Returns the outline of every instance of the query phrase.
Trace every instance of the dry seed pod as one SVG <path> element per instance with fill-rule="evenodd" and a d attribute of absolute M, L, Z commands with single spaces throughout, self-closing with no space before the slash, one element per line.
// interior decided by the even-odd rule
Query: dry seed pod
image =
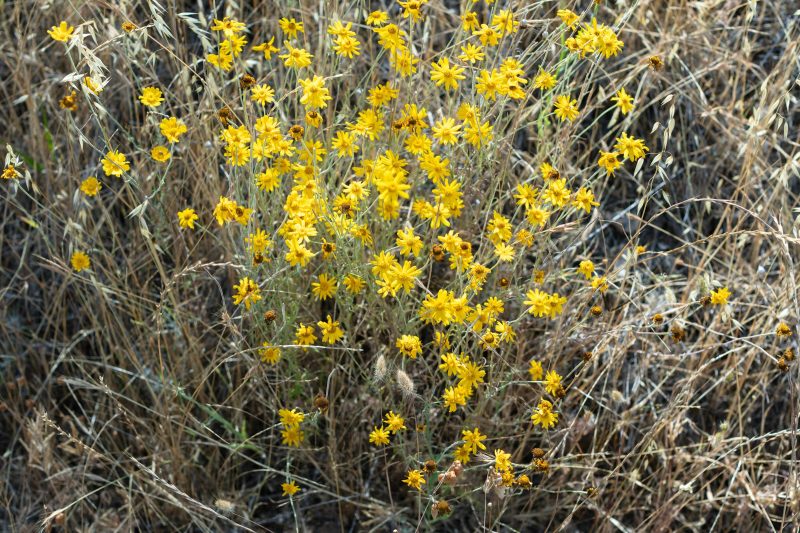
<path fill-rule="evenodd" d="M 503 478 L 502 474 L 496 471 L 494 467 L 490 467 L 483 487 L 484 492 L 488 494 L 495 493 L 499 499 L 503 499 L 506 494 L 506 489 L 503 484 Z"/>
<path fill-rule="evenodd" d="M 448 470 L 447 472 L 439 474 L 437 477 L 437 482 L 448 485 L 454 485 L 457 481 L 457 477 L 456 473 L 452 470 Z"/>
<path fill-rule="evenodd" d="M 439 483 L 444 483 L 450 485 L 454 485 L 457 480 L 457 478 L 463 470 L 463 466 L 461 462 L 457 460 L 453 462 L 445 473 L 439 474 L 438 479 Z"/>

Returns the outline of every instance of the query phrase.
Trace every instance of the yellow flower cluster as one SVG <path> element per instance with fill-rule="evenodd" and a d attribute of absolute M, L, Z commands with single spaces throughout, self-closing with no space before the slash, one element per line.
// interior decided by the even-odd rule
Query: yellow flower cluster
<path fill-rule="evenodd" d="M 220 228 L 178 234 L 190 242 L 213 234 L 242 234 L 235 258 L 246 257 L 243 274 L 233 288 L 233 304 L 258 311 L 263 298 L 287 299 L 297 314 L 275 329 L 252 327 L 260 360 L 274 366 L 283 359 L 282 347 L 301 357 L 306 350 L 338 354 L 361 337 L 349 315 L 369 299 L 402 322 L 402 327 L 369 332 L 412 374 L 426 363 L 424 352 L 435 351 L 443 387 L 434 389 L 434 402 L 447 414 L 466 408 L 495 369 L 493 357 L 516 344 L 518 323 L 570 315 L 566 297 L 548 287 L 514 286 L 514 278 L 534 271 L 533 284 L 543 285 L 546 274 L 534 244 L 587 218 L 599 204 L 589 181 L 579 181 L 580 169 L 562 158 L 546 159 L 543 151 L 497 179 L 485 180 L 517 131 L 508 119 L 530 99 L 541 99 L 539 129 L 578 130 L 591 111 L 590 92 L 571 93 L 573 71 L 561 63 L 531 65 L 519 48 L 520 14 L 497 5 L 488 18 L 469 10 L 462 12 L 455 45 L 428 56 L 414 41 L 423 19 L 433 11 L 427 0 L 401 0 L 394 23 L 386 11 L 373 11 L 360 23 L 326 18 L 327 27 L 307 31 L 304 22 L 286 16 L 278 20 L 279 34 L 248 45 L 246 24 L 228 17 L 213 20 L 210 29 L 217 34 L 216 50 L 205 56 L 207 75 L 220 79 L 218 86 L 237 91 L 217 113 L 212 155 L 225 165 L 226 184 L 212 213 Z M 187 114 L 183 119 L 156 109 L 170 106 L 156 84 L 138 87 L 138 100 L 161 135 L 160 145 L 144 144 L 153 162 L 106 147 L 101 163 L 105 176 L 122 177 L 150 165 L 167 171 L 185 155 L 180 138 L 200 135 Z M 594 19 L 581 25 L 579 15 L 565 8 L 557 12 L 565 36 L 563 53 L 565 63 L 618 56 L 624 45 L 614 30 Z M 559 423 L 555 404 L 566 394 L 561 375 L 532 359 L 527 372 L 553 398 L 540 400 L 529 416 L 534 425 L 549 430 Z M 625 161 L 642 164 L 650 148 L 625 130 L 601 151 L 593 177 L 614 174 Z M 280 408 L 281 440 L 286 447 L 302 446 L 304 412 Z M 404 418 L 390 410 L 368 436 L 372 446 L 385 446 L 406 427 Z M 464 430 L 454 457 L 464 465 L 486 448 L 486 436 L 476 427 Z M 525 474 L 515 478 L 511 454 L 495 448 L 492 463 L 504 486 L 531 486 Z M 608 291 L 609 282 L 588 258 L 577 266 L 587 296 Z M 619 114 L 633 111 L 635 98 L 617 85 L 608 93 Z M 177 226 L 193 231 L 201 216 L 193 207 L 178 204 Z M 92 199 L 104 188 L 93 175 L 80 182 L 80 192 Z M 94 100 L 104 97 L 104 81 L 88 76 L 82 82 Z M 377 74 L 353 81 L 349 68 L 375 61 Z M 412 468 L 402 482 L 418 491 L 427 483 L 423 471 Z M 68 43 L 75 29 L 63 22 L 48 32 L 53 40 Z M 77 250 L 70 259 L 75 272 L 90 268 L 89 256 Z M 712 304 L 725 305 L 731 293 L 725 287 L 710 294 Z M 286 296 L 276 287 L 284 278 L 302 288 Z M 435 97 L 416 100 L 416 85 L 423 84 Z M 300 489 L 294 481 L 282 483 L 283 495 L 293 495 Z M 77 110 L 74 91 L 61 107 Z M 18 177 L 12 164 L 2 177 Z M 486 191 L 488 180 L 499 190 Z"/>
<path fill-rule="evenodd" d="M 459 379 L 456 384 L 445 388 L 442 399 L 444 405 L 450 413 L 455 412 L 460 407 L 466 404 L 480 384 L 484 383 L 486 372 L 480 365 L 472 361 L 468 355 L 449 352 L 442 355 L 439 369 L 448 376 L 455 376 Z"/>
<path fill-rule="evenodd" d="M 537 317 L 545 317 L 554 318 L 562 313 L 564 304 L 566 303 L 566 298 L 561 296 L 557 293 L 549 294 L 538 289 L 533 289 L 526 293 L 527 299 L 523 303 L 528 306 L 528 313 Z"/>
<path fill-rule="evenodd" d="M 244 277 L 240 279 L 238 284 L 233 287 L 236 292 L 233 297 L 234 304 L 238 305 L 243 303 L 248 311 L 252 304 L 261 300 L 261 292 L 259 287 L 254 280 L 248 277 Z"/>
<path fill-rule="evenodd" d="M 604 24 L 598 24 L 597 20 L 593 18 L 591 24 L 584 24 L 582 28 L 578 30 L 574 36 L 567 39 L 565 43 L 568 49 L 572 52 L 578 54 L 582 57 L 596 52 L 602 55 L 606 59 L 617 55 L 621 50 L 624 44 L 617 36 L 611 28 Z M 566 10 L 561 10 L 558 15 L 568 26 L 573 27 L 576 21 L 578 20 L 577 15 Z M 569 24 L 567 20 L 571 21 Z"/>
<path fill-rule="evenodd" d="M 376 446 L 384 446 L 389 444 L 390 442 L 389 438 L 390 434 L 397 434 L 397 432 L 406 430 L 404 418 L 390 410 L 385 416 L 383 421 L 384 423 L 380 427 L 374 426 L 372 431 L 369 436 L 369 442 Z"/>
<path fill-rule="evenodd" d="M 284 429 L 281 431 L 282 443 L 291 447 L 299 447 L 303 442 L 305 438 L 304 432 L 300 428 L 300 424 L 305 420 L 305 414 L 294 409 L 289 410 L 284 408 L 278 411 L 280 422 Z"/>
<path fill-rule="evenodd" d="M 206 60 L 211 64 L 225 71 L 231 70 L 234 58 L 240 55 L 247 41 L 245 37 L 239 34 L 245 29 L 245 24 L 226 17 L 222 20 L 214 19 L 211 27 L 212 31 L 219 32 L 226 38 L 219 43 L 217 53 L 207 55 Z"/>

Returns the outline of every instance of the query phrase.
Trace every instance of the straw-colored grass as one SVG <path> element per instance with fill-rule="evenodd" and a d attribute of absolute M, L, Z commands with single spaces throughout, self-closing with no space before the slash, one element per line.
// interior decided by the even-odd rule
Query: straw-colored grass
<path fill-rule="evenodd" d="M 429 0 L 413 30 L 399 5 L 376 2 L 200 2 L 114 2 L 0 2 L 0 136 L 20 177 L 0 181 L 0 468 L 0 530 L 59 531 L 793 531 L 799 522 L 798 365 L 785 351 L 797 350 L 800 276 L 798 108 L 800 51 L 797 5 L 790 1 L 662 1 L 570 2 L 499 0 L 494 4 Z M 254 180 L 261 163 L 233 167 L 225 160 L 219 111 L 226 106 L 250 132 L 261 113 L 274 115 L 284 131 L 305 121 L 298 78 L 322 76 L 331 93 L 321 128 L 304 131 L 329 150 L 317 165 L 319 202 L 330 207 L 363 161 L 391 150 L 408 160 L 412 198 L 401 201 L 398 219 L 383 219 L 374 183 L 353 221 L 369 228 L 373 243 L 328 230 L 321 214 L 309 246 L 318 255 L 300 269 L 285 262 L 285 202 L 294 182 L 288 173 L 274 192 L 259 191 Z M 455 114 L 463 101 L 476 104 L 495 137 L 482 147 L 433 145 L 461 184 L 464 206 L 450 227 L 434 228 L 410 209 L 415 198 L 433 200 L 432 185 L 390 127 L 407 102 L 426 108 L 429 125 Z M 469 295 L 471 307 L 496 296 L 517 338 L 483 350 L 474 324 L 427 325 L 419 315 L 422 302 L 444 288 Z M 511 9 L 521 26 L 466 72 L 456 91 L 444 91 L 430 81 L 430 62 L 459 55 L 461 45 L 479 42 L 461 28 L 460 15 L 472 8 L 486 24 L 502 9 Z M 555 211 L 543 227 L 531 227 L 513 196 L 519 183 L 547 188 L 538 167 L 545 161 L 556 167 L 573 192 L 591 188 L 599 204 L 587 214 L 570 207 Z M 329 143 L 367 107 L 368 90 L 390 79 L 400 94 L 384 108 L 386 129 L 375 141 L 360 137 L 357 156 L 338 158 Z M 564 8 L 613 27 L 625 45 L 616 57 L 579 57 L 563 47 L 571 33 L 555 15 Z M 364 17 L 383 8 L 410 35 L 419 73 L 399 78 Z M 431 257 L 434 244 L 450 229 L 472 244 L 473 259 L 492 268 L 480 294 L 466 290 L 468 276 Z M 510 55 L 524 66 L 525 98 L 488 100 L 475 93 L 475 78 Z M 465 353 L 487 373 L 465 404 L 450 414 L 441 396 L 459 380 L 440 371 L 440 354 Z M 293 42 L 315 56 L 300 74 L 249 49 L 271 37 L 284 54 L 279 17 L 302 19 L 306 32 Z M 410 292 L 382 298 L 370 261 L 385 249 L 422 269 Z M 246 23 L 247 46 L 228 73 L 205 62 L 223 37 L 209 27 L 225 15 Z M 535 234 L 528 248 L 513 240 L 514 260 L 498 263 L 486 228 L 495 211 Z M 601 150 L 610 152 L 622 131 L 645 140 L 648 156 L 609 175 L 596 165 Z M 353 60 L 337 57 L 326 29 L 334 20 L 352 21 L 363 52 Z M 158 122 L 175 115 L 188 126 L 167 165 L 153 162 L 149 149 L 165 142 Z M 466 429 L 476 428 L 489 437 L 451 484 L 443 483 Z M 568 298 L 560 315 L 541 319 L 527 313 L 526 292 L 535 288 Z M 212 213 L 222 195 L 256 210 L 247 225 L 218 225 Z M 382 448 L 369 443 L 370 434 L 390 410 L 403 416 L 407 427 Z M 305 413 L 301 446 L 284 444 L 278 411 L 284 407 Z M 564 395 L 551 395 L 527 371 L 532 358 L 563 376 Z M 275 89 L 275 103 L 261 109 L 239 85 L 245 72 Z M 268 263 L 255 266 L 244 237 L 261 227 L 273 241 Z M 510 453 L 513 476 L 527 475 L 533 486 L 500 486 L 494 450 Z M 233 303 L 234 286 L 246 275 L 259 283 L 262 299 L 249 309 Z M 395 232 L 411 225 L 424 243 L 419 257 L 400 257 Z M 104 175 L 100 161 L 112 148 L 126 154 L 131 168 L 120 178 Z M 578 99 L 579 119 L 561 122 L 551 112 L 559 93 Z M 529 418 L 541 399 L 550 399 L 560 419 L 547 431 Z M 402 482 L 409 472 L 430 459 L 436 468 L 419 491 Z M 335 298 L 321 301 L 311 293 L 320 273 L 340 281 Z M 331 314 L 345 338 L 328 346 L 315 325 Z M 414 360 L 397 352 L 396 338 L 417 334 L 423 350 Z M 601 293 L 575 269 L 588 258 L 609 288 Z M 540 66 L 557 74 L 559 84 L 550 92 L 531 88 Z M 77 29 L 69 44 L 52 40 L 46 32 L 64 19 Z M 161 87 L 165 102 L 151 110 L 137 100 L 145 86 Z M 314 324 L 317 338 L 310 348 L 296 345 L 298 324 Z M 610 99 L 623 86 L 637 101 L 625 116 Z M 260 362 L 263 342 L 283 347 L 277 365 Z M 180 227 L 176 214 L 191 206 L 200 217 L 194 230 Z M 104 188 L 93 198 L 78 191 L 88 176 L 98 176 Z M 364 278 L 364 292 L 351 295 L 341 283 L 348 273 Z M 92 267 L 76 273 L 69 261 L 74 251 L 87 252 Z M 725 306 L 707 301 L 722 286 L 733 293 Z M 335 258 L 322 259 L 321 237 L 337 243 Z M 95 96 L 81 82 L 88 74 L 106 86 Z M 548 471 L 535 467 L 532 448 L 541 448 Z M 58 106 L 75 89 L 77 112 Z M 448 334 L 449 350 L 435 347 L 435 332 Z M 280 486 L 291 480 L 301 489 L 289 498 Z M 661 57 L 665 67 L 652 69 L 651 56 Z M 782 322 L 793 334 L 775 335 Z"/>

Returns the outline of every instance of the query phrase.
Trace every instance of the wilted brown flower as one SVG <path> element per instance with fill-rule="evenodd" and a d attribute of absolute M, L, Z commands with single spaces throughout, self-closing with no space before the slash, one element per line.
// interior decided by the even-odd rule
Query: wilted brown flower
<path fill-rule="evenodd" d="M 240 87 L 243 89 L 247 89 L 251 87 L 257 83 L 256 79 L 252 75 L 248 74 L 244 74 L 240 79 Z"/>
<path fill-rule="evenodd" d="M 792 331 L 790 327 L 785 322 L 780 322 L 776 329 L 776 335 L 779 337 L 789 337 L 792 335 Z"/>
<path fill-rule="evenodd" d="M 59 100 L 59 104 L 60 108 L 73 112 L 76 112 L 78 108 L 77 103 L 77 95 L 76 91 L 72 91 L 70 94 L 65 96 Z"/>
<path fill-rule="evenodd" d="M 289 128 L 288 133 L 290 137 L 296 141 L 301 140 L 304 134 L 304 130 L 303 126 L 295 124 Z"/>
<path fill-rule="evenodd" d="M 231 121 L 234 119 L 234 115 L 232 111 L 229 107 L 226 106 L 222 108 L 216 113 L 218 118 L 222 124 L 227 126 L 229 121 Z"/>
<path fill-rule="evenodd" d="M 792 362 L 795 358 L 795 354 L 793 348 L 789 347 L 784 350 L 783 354 L 783 358 L 787 361 Z"/>
<path fill-rule="evenodd" d="M 671 335 L 674 342 L 681 342 L 685 337 L 685 330 L 681 326 L 677 324 L 673 324 L 670 330 Z"/>
<path fill-rule="evenodd" d="M 650 68 L 655 71 L 659 71 L 663 69 L 664 65 L 663 60 L 657 55 L 653 55 L 648 58 L 648 63 Z"/>
<path fill-rule="evenodd" d="M 314 405 L 319 411 L 323 412 L 327 411 L 329 406 L 329 402 L 327 398 L 323 393 L 319 392 L 314 399 Z"/>
<path fill-rule="evenodd" d="M 444 500 L 439 500 L 434 503 L 431 510 L 431 513 L 434 519 L 440 515 L 446 515 L 451 513 L 451 508 L 448 502 Z"/>

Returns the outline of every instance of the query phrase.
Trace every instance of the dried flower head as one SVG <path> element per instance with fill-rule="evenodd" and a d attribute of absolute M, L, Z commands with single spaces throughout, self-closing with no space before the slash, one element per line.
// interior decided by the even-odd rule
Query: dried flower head
<path fill-rule="evenodd" d="M 258 82 L 252 75 L 248 74 L 243 74 L 239 80 L 240 88 L 244 90 L 248 89 L 254 86 Z"/>
<path fill-rule="evenodd" d="M 675 323 L 670 327 L 670 332 L 673 342 L 677 343 L 683 341 L 685 338 L 685 330 L 681 326 Z"/>
<path fill-rule="evenodd" d="M 235 117 L 231 109 L 227 105 L 218 110 L 217 115 L 218 120 L 224 125 L 227 126 L 229 122 L 234 120 Z"/>
<path fill-rule="evenodd" d="M 77 92 L 73 90 L 70 93 L 59 100 L 59 107 L 68 111 L 75 112 L 78 110 L 77 101 Z"/>
<path fill-rule="evenodd" d="M 437 464 L 435 460 L 431 459 L 428 459 L 424 464 L 424 469 L 426 473 L 431 474 L 435 472 L 437 468 Z"/>
<path fill-rule="evenodd" d="M 329 406 L 329 401 L 323 393 L 319 392 L 314 399 L 314 406 L 321 412 L 326 412 Z"/>
<path fill-rule="evenodd" d="M 783 322 L 780 322 L 776 329 L 776 334 L 778 337 L 787 338 L 791 336 L 793 332 L 790 326 Z"/>
<path fill-rule="evenodd" d="M 663 69 L 664 65 L 663 61 L 660 56 L 656 55 L 648 57 L 648 64 L 649 68 L 655 71 L 659 71 Z"/>
<path fill-rule="evenodd" d="M 436 518 L 441 515 L 447 515 L 452 512 L 451 507 L 447 501 L 443 500 L 438 500 L 432 505 L 431 512 L 433 518 Z"/>

